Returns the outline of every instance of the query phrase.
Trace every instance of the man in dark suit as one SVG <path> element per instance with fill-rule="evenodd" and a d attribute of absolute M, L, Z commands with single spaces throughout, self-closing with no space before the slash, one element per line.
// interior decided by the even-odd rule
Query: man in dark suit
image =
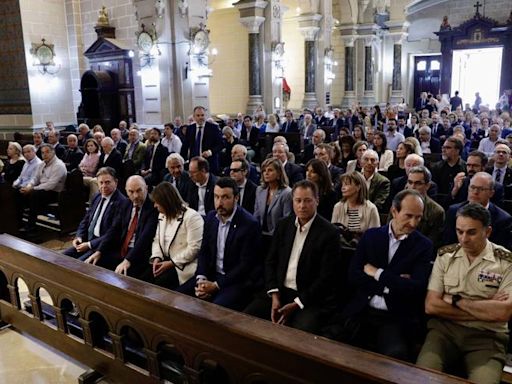
<path fill-rule="evenodd" d="M 280 142 L 273 144 L 272 153 L 273 157 L 280 160 L 283 165 L 289 181 L 289 186 L 293 186 L 297 182 L 304 179 L 304 174 L 303 169 L 299 166 L 288 161 L 289 148 L 288 145 Z"/>
<path fill-rule="evenodd" d="M 97 249 L 85 262 L 102 266 L 109 269 L 113 269 L 116 273 L 138 277 L 142 274 L 147 267 L 148 260 L 151 255 L 151 248 L 158 222 L 158 213 L 149 197 L 146 183 L 142 177 L 137 175 L 129 177 L 126 183 L 126 190 L 128 197 L 119 207 L 116 219 Z"/>
<path fill-rule="evenodd" d="M 431 127 L 424 126 L 419 129 L 419 140 L 423 154 L 432 153 L 441 153 L 441 145 L 439 139 L 431 136 Z"/>
<path fill-rule="evenodd" d="M 494 155 L 494 165 L 485 170 L 492 175 L 496 183 L 500 183 L 504 189 L 504 198 L 507 200 L 512 200 L 512 169 L 508 166 L 511 156 L 511 149 L 507 144 L 503 143 L 495 144 Z"/>
<path fill-rule="evenodd" d="M 216 178 L 209 170 L 209 164 L 207 160 L 201 157 L 195 157 L 190 160 L 189 167 L 190 183 L 189 181 L 188 193 L 186 200 L 190 207 L 200 213 L 203 217 L 207 215 L 209 211 L 214 210 L 214 197 L 213 199 L 214 187 L 216 182 Z"/>
<path fill-rule="evenodd" d="M 313 159 L 315 155 L 314 154 L 315 150 L 320 144 L 324 143 L 326 136 L 325 131 L 321 129 L 316 129 L 313 133 L 312 138 L 312 142 L 304 147 L 303 159 L 302 160 L 305 165 L 309 160 Z"/>
<path fill-rule="evenodd" d="M 331 176 L 331 180 L 333 184 L 334 184 L 336 188 L 339 186 L 339 180 L 340 176 L 344 173 L 343 169 L 332 164 L 332 160 L 334 156 L 334 151 L 332 145 L 325 143 L 323 143 L 318 145 L 314 152 L 315 158 L 322 160 L 326 164 Z"/>
<path fill-rule="evenodd" d="M 73 246 L 64 251 L 64 254 L 84 261 L 96 251 L 119 213 L 119 207 L 126 199 L 122 193 L 117 189 L 118 181 L 117 176 L 113 168 L 105 167 L 98 170 L 96 176 L 99 189 L 99 193 L 94 198 L 88 211 L 82 220 L 77 230 L 76 236 L 72 243 Z"/>
<path fill-rule="evenodd" d="M 451 186 L 456 175 L 461 172 L 466 172 L 466 162 L 460 157 L 463 149 L 463 142 L 454 137 L 447 138 L 442 147 L 442 151 L 443 159 L 431 165 L 431 170 L 433 179 L 437 184 L 439 189 L 439 193 L 447 195 L 451 192 Z"/>
<path fill-rule="evenodd" d="M 286 110 L 285 113 L 285 120 L 282 125 L 281 128 L 281 132 L 287 133 L 292 132 L 299 132 L 299 128 L 298 124 L 293 118 L 293 112 L 290 110 Z"/>
<path fill-rule="evenodd" d="M 165 163 L 168 155 L 168 151 L 166 147 L 162 145 L 160 140 L 161 134 L 158 128 L 155 127 L 150 129 L 150 134 L 148 142 L 149 144 L 146 150 L 144 164 L 141 170 L 141 176 L 143 176 L 147 184 L 151 187 L 155 186 L 162 181 L 163 173 L 165 167 Z"/>
<path fill-rule="evenodd" d="M 431 136 L 439 140 L 444 137 L 446 136 L 446 130 L 444 126 L 440 121 L 440 117 L 438 113 L 437 112 L 433 112 L 431 117 L 432 121 L 430 125 L 431 131 Z"/>
<path fill-rule="evenodd" d="M 195 123 L 188 126 L 181 150 L 181 155 L 186 159 L 190 159 L 197 156 L 200 156 L 207 159 L 210 165 L 210 171 L 216 175 L 219 171 L 219 154 L 223 148 L 222 134 L 218 126 L 210 122 L 206 122 L 205 115 L 205 109 L 199 105 L 194 108 L 194 117 Z"/>
<path fill-rule="evenodd" d="M 239 191 L 239 197 L 238 201 L 240 205 L 250 213 L 254 213 L 256 190 L 257 186 L 251 181 L 247 179 L 249 164 L 245 159 L 241 159 L 232 161 L 229 171 L 230 171 L 230 176 L 237 184 Z"/>
<path fill-rule="evenodd" d="M 487 208 L 491 215 L 491 221 L 492 231 L 489 240 L 494 243 L 510 249 L 512 245 L 512 238 L 511 234 L 512 226 L 512 216 L 508 213 L 492 203 L 490 200 L 494 193 L 494 187 L 495 183 L 491 175 L 485 172 L 477 172 L 471 179 L 468 190 L 468 200 L 462 203 L 451 205 L 446 214 L 446 224 L 443 236 L 443 244 L 452 244 L 457 242 L 457 237 L 455 228 L 456 216 L 456 212 L 460 207 L 469 203 L 479 204 Z"/>
<path fill-rule="evenodd" d="M 338 138 L 340 130 L 343 126 L 348 126 L 348 121 L 347 123 L 341 111 L 339 108 L 334 108 L 333 111 L 333 118 L 329 120 L 328 125 L 334 128 L 334 130 L 332 134 L 332 137 L 328 138 L 329 140 L 327 141 L 336 140 Z"/>
<path fill-rule="evenodd" d="M 451 204 L 461 203 L 467 200 L 468 196 L 468 189 L 471 179 L 476 173 L 484 171 L 488 161 L 487 157 L 483 152 L 477 151 L 472 151 L 468 156 L 466 163 L 467 171 L 467 175 L 462 172 L 456 175 L 453 183 L 453 187 L 449 197 L 451 198 Z M 500 206 L 502 205 L 504 196 L 503 186 L 499 182 L 495 182 L 494 189 L 494 193 L 491 198 L 491 202 Z"/>
<path fill-rule="evenodd" d="M 188 198 L 188 191 L 191 183 L 189 173 L 184 170 L 184 159 L 180 154 L 176 153 L 171 153 L 167 158 L 166 163 L 166 167 L 169 172 L 164 177 L 164 181 L 170 182 L 172 184 L 177 188 L 181 196 L 184 200 Z"/>
<path fill-rule="evenodd" d="M 431 268 L 433 252 L 432 242 L 416 229 L 423 215 L 424 205 L 421 195 L 415 190 L 405 190 L 396 195 L 391 209 L 392 219 L 389 225 L 367 230 L 359 242 L 348 273 L 351 296 L 339 315 L 335 317 L 333 324 L 325 328 L 325 336 L 357 345 L 385 355 L 404 360 L 411 360 L 411 354 L 424 310 L 423 304 Z"/>
<path fill-rule="evenodd" d="M 289 216 L 280 221 L 275 230 L 270 251 L 265 259 L 265 291 L 260 295 L 246 308 L 244 312 L 266 319 L 270 319 L 273 323 L 284 324 L 309 332 L 318 332 L 326 315 L 332 312 L 337 301 L 335 288 L 339 275 L 339 267 L 341 263 L 341 252 L 338 232 L 334 226 L 317 214 L 318 200 L 318 189 L 314 183 L 304 180 L 294 185 L 292 193 L 295 217 Z"/>
<path fill-rule="evenodd" d="M 124 156 L 128 145 L 127 141 L 122 138 L 122 135 L 120 130 L 116 128 L 114 128 L 113 130 L 112 128 L 110 135 L 114 142 L 114 148 L 118 150 L 124 158 Z M 126 131 L 126 132 L 128 136 L 128 131 Z"/>
<path fill-rule="evenodd" d="M 66 151 L 65 147 L 61 144 L 60 145 L 59 139 L 60 135 L 58 131 L 54 129 L 53 129 L 48 132 L 48 137 L 47 139 L 49 144 L 54 148 L 55 154 L 58 158 L 62 160 L 64 156 Z"/>
<path fill-rule="evenodd" d="M 455 95 L 454 96 L 450 98 L 451 110 L 451 111 L 455 111 L 458 107 L 462 107 L 463 105 L 462 99 L 459 96 L 459 91 L 455 91 Z"/>
<path fill-rule="evenodd" d="M 215 210 L 210 212 L 205 219 L 203 237 L 200 251 L 199 251 L 196 275 L 177 289 L 177 290 L 231 309 L 243 309 L 251 299 L 255 289 L 255 283 L 262 278 L 255 275 L 258 265 L 258 253 L 260 241 L 260 228 L 258 223 L 251 214 L 238 205 L 238 188 L 234 180 L 227 178 L 222 178 L 217 181 L 214 189 L 215 199 Z"/>
<path fill-rule="evenodd" d="M 118 151 L 112 146 L 114 145 L 113 140 L 109 137 L 104 137 L 101 142 L 102 152 L 99 159 L 98 165 L 98 169 L 108 166 L 114 169 L 117 175 L 121 175 L 122 169 L 122 157 L 119 151 Z"/>
<path fill-rule="evenodd" d="M 244 123 L 241 131 L 240 138 L 240 143 L 244 145 L 249 149 L 256 151 L 258 144 L 259 134 L 259 130 L 253 124 L 252 117 L 246 114 L 243 121 Z"/>
<path fill-rule="evenodd" d="M 84 155 L 82 151 L 78 146 L 78 140 L 76 135 L 72 134 L 67 136 L 67 143 L 68 147 L 66 150 L 62 160 L 66 166 L 68 172 L 72 171 L 78 167 Z"/>
<path fill-rule="evenodd" d="M 413 128 L 407 126 L 405 117 L 401 116 L 400 115 L 397 119 L 397 132 L 401 133 L 405 138 L 413 136 Z"/>

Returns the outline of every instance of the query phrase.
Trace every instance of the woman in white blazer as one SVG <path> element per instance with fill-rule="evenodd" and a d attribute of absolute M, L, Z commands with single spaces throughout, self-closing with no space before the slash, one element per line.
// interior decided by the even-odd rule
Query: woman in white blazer
<path fill-rule="evenodd" d="M 153 191 L 151 196 L 155 206 L 159 212 L 159 221 L 152 247 L 152 254 L 150 258 L 151 269 L 145 276 L 147 281 L 166 288 L 173 289 L 190 279 L 195 273 L 197 265 L 197 255 L 200 249 L 203 235 L 203 219 L 200 214 L 186 205 L 176 188 L 170 182 L 161 182 Z"/>
<path fill-rule="evenodd" d="M 387 139 L 386 135 L 382 132 L 378 131 L 379 132 L 375 132 L 373 143 L 374 147 L 373 148 L 377 153 L 379 157 L 379 167 L 378 172 L 387 172 L 389 167 L 393 164 L 394 159 L 394 155 L 392 151 L 387 148 Z"/>

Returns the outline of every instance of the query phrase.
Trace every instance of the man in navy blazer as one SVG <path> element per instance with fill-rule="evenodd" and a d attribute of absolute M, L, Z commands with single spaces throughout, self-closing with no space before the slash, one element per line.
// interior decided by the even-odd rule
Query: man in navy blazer
<path fill-rule="evenodd" d="M 113 140 L 109 137 L 104 137 L 101 142 L 102 152 L 99 159 L 98 165 L 98 169 L 109 166 L 115 170 L 117 175 L 122 175 L 122 156 L 118 150 L 114 148 L 114 144 Z"/>
<path fill-rule="evenodd" d="M 261 318 L 272 320 L 273 323 L 284 324 L 306 331 L 316 333 L 327 315 L 331 314 L 336 305 L 336 282 L 340 281 L 341 251 L 338 231 L 333 225 L 317 214 L 318 200 L 318 189 L 312 181 L 303 180 L 294 185 L 293 192 L 293 207 L 295 216 L 288 216 L 280 221 L 274 233 L 271 247 L 265 261 L 265 291 L 260 295 L 246 308 L 245 312 Z"/>
<path fill-rule="evenodd" d="M 158 212 L 154 207 L 149 197 L 146 184 L 143 178 L 137 174 L 128 178 L 126 184 L 127 200 L 119 206 L 118 215 L 114 223 L 108 231 L 104 240 L 99 246 L 98 250 L 91 255 L 85 262 L 102 266 L 110 269 L 114 269 L 116 273 L 138 277 L 145 271 L 151 252 L 151 248 L 158 222 Z"/>
<path fill-rule="evenodd" d="M 212 210 L 214 209 L 214 187 L 217 180 L 215 176 L 210 171 L 208 161 L 201 157 L 195 157 L 190 160 L 189 167 L 189 174 L 190 178 L 187 197 L 183 197 L 188 204 L 190 208 L 194 209 L 204 217 Z"/>
<path fill-rule="evenodd" d="M 433 249 L 432 242 L 416 229 L 423 215 L 424 205 L 421 195 L 416 191 L 408 189 L 401 192 L 395 196 L 391 210 L 393 218 L 388 225 L 367 230 L 359 242 L 348 272 L 349 289 L 351 294 L 340 315 L 336 317 L 334 324 L 325 329 L 325 336 L 351 343 L 395 358 L 407 360 L 411 358 L 411 353 L 415 340 L 414 335 L 419 329 L 420 320 L 424 312 L 424 300 L 431 268 Z"/>
<path fill-rule="evenodd" d="M 288 133 L 295 132 L 299 132 L 299 128 L 298 124 L 293 118 L 293 112 L 290 110 L 286 110 L 285 113 L 285 120 L 282 125 L 281 128 L 281 132 Z"/>
<path fill-rule="evenodd" d="M 82 260 L 86 260 L 99 246 L 105 238 L 107 233 L 119 212 L 119 206 L 126 201 L 126 197 L 117 189 L 118 181 L 117 177 L 113 168 L 109 167 L 99 168 L 96 177 L 99 188 L 99 192 L 93 199 L 90 209 L 81 221 L 77 230 L 76 236 L 72 243 L 73 246 L 64 251 L 63 254 Z"/>
<path fill-rule="evenodd" d="M 288 178 L 288 183 L 291 188 L 296 182 L 304 179 L 304 174 L 303 169 L 299 166 L 288 161 L 289 148 L 287 144 L 279 142 L 273 145 L 272 152 L 272 156 L 282 162 L 285 171 Z"/>
<path fill-rule="evenodd" d="M 140 172 L 148 185 L 152 187 L 155 186 L 161 182 L 163 177 L 163 172 L 166 165 L 166 160 L 169 154 L 167 149 L 161 142 L 161 131 L 155 127 L 150 129 L 150 134 L 148 142 L 146 143 L 147 147 L 143 165 Z"/>
<path fill-rule="evenodd" d="M 238 205 L 238 187 L 233 179 L 225 177 L 218 180 L 215 186 L 215 211 L 211 211 L 205 219 L 202 243 L 198 258 L 198 264 L 195 276 L 178 288 L 177 290 L 231 309 L 243 309 L 251 299 L 261 277 L 262 270 L 258 262 L 260 238 L 260 228 L 258 223 L 249 212 Z"/>
<path fill-rule="evenodd" d="M 181 150 L 181 155 L 186 159 L 190 159 L 196 156 L 201 156 L 207 159 L 210 165 L 211 173 L 218 174 L 219 170 L 219 154 L 223 148 L 222 134 L 218 126 L 210 122 L 206 122 L 205 115 L 205 111 L 204 107 L 196 106 L 193 111 L 195 123 L 188 126 Z M 200 141 L 198 140 L 200 136 Z"/>
<path fill-rule="evenodd" d="M 468 190 L 468 200 L 465 202 L 451 205 L 446 213 L 446 224 L 443 236 L 443 245 L 457 243 L 457 237 L 455 228 L 456 216 L 456 212 L 460 207 L 469 203 L 473 203 L 480 204 L 488 209 L 491 215 L 491 221 L 492 231 L 489 240 L 494 243 L 510 249 L 512 245 L 511 237 L 512 225 L 512 216 L 504 210 L 493 204 L 490 200 L 494 193 L 495 183 L 491 175 L 486 172 L 478 172 L 471 178 Z"/>

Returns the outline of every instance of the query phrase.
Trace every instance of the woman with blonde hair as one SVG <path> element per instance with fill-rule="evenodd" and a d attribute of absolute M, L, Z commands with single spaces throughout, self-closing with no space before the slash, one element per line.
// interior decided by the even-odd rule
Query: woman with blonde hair
<path fill-rule="evenodd" d="M 335 224 L 339 224 L 354 235 L 359 236 L 369 228 L 380 227 L 380 220 L 377 207 L 372 202 L 368 200 L 368 189 L 364 177 L 358 172 L 352 172 L 341 175 L 341 185 L 342 199 L 334 207 L 331 222 Z"/>
<path fill-rule="evenodd" d="M 8 159 L 5 164 L 3 174 L 4 178 L 4 182 L 11 185 L 17 179 L 21 173 L 24 165 L 25 164 L 25 160 L 22 153 L 22 149 L 21 145 L 17 142 L 9 142 L 8 144 L 7 153 Z"/>
<path fill-rule="evenodd" d="M 159 220 L 152 246 L 152 254 L 149 260 L 151 267 L 144 275 L 144 280 L 169 289 L 174 289 L 188 280 L 194 275 L 197 267 L 197 255 L 200 249 L 203 235 L 203 219 L 199 213 L 187 206 L 176 188 L 170 182 L 162 182 L 153 189 L 151 196 L 155 207 L 159 212 Z"/>

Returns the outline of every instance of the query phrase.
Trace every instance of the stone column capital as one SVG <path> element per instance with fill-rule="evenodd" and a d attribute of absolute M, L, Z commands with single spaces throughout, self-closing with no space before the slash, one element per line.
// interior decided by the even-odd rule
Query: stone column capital
<path fill-rule="evenodd" d="M 241 17 L 240 20 L 241 24 L 248 29 L 249 33 L 259 33 L 259 29 L 261 25 L 265 20 L 265 17 L 261 16 L 252 16 L 248 17 Z"/>
<path fill-rule="evenodd" d="M 267 1 L 263 0 L 241 0 L 237 2 L 232 4 L 232 5 L 240 10 L 249 9 L 265 9 L 268 3 Z"/>
<path fill-rule="evenodd" d="M 302 34 L 305 38 L 306 41 L 312 41 L 316 40 L 316 37 L 320 29 L 319 23 L 323 16 L 319 14 L 304 14 L 297 17 L 297 20 L 299 24 L 299 29 Z"/>
<path fill-rule="evenodd" d="M 357 41 L 357 36 L 353 35 L 355 36 L 343 36 L 342 39 L 346 47 L 354 47 L 355 43 L 356 39 Z"/>

